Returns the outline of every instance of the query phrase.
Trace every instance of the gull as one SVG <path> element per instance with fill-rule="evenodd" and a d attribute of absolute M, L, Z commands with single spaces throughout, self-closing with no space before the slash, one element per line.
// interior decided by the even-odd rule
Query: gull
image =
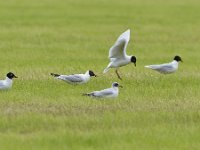
<path fill-rule="evenodd" d="M 136 67 L 136 57 L 134 56 L 130 56 L 126 54 L 126 50 L 128 43 L 130 39 L 130 29 L 128 29 L 128 30 L 121 34 L 118 38 L 114 45 L 110 48 L 109 52 L 109 56 L 110 62 L 106 68 L 104 69 L 103 73 L 107 73 L 110 68 L 116 68 L 116 70 L 115 71 L 119 79 L 122 79 L 119 74 L 118 72 L 118 68 L 126 65 L 132 62 L 133 63 L 134 63 Z"/>
<path fill-rule="evenodd" d="M 89 93 L 82 94 L 84 95 L 93 97 L 102 98 L 113 98 L 118 96 L 119 91 L 118 87 L 123 87 L 120 85 L 116 82 L 115 82 L 113 83 L 112 84 L 111 88 L 109 88 L 102 90 L 98 91 L 94 91 Z"/>
<path fill-rule="evenodd" d="M 154 65 L 149 65 L 144 67 L 149 68 L 151 68 L 149 69 L 155 70 L 163 74 L 169 74 L 175 72 L 178 68 L 178 62 L 181 61 L 182 63 L 182 60 L 180 56 L 175 56 L 173 61 L 169 63 Z"/>
<path fill-rule="evenodd" d="M 58 79 L 59 79 L 71 84 L 81 84 L 86 83 L 91 79 L 89 78 L 93 76 L 97 77 L 96 76 L 93 71 L 89 70 L 84 74 L 77 74 L 65 75 L 61 75 L 53 73 L 49 74 L 51 75 Z"/>
<path fill-rule="evenodd" d="M 5 80 L 0 80 L 0 90 L 9 89 L 12 87 L 13 80 L 11 79 L 16 78 L 18 77 L 16 76 L 11 72 L 9 72 L 9 74 L 8 72 Z"/>

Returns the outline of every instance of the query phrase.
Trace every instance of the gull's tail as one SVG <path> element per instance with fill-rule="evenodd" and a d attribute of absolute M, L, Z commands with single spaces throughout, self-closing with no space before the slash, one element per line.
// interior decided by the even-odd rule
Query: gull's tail
<path fill-rule="evenodd" d="M 147 68 L 153 68 L 149 65 L 143 67 Z"/>
<path fill-rule="evenodd" d="M 81 95 L 86 96 L 94 96 L 94 94 L 92 93 L 84 93 Z"/>
<path fill-rule="evenodd" d="M 104 69 L 103 73 L 104 73 L 108 72 L 110 68 L 108 67 Z"/>
<path fill-rule="evenodd" d="M 59 77 L 60 75 L 59 74 L 51 73 L 49 74 L 52 75 L 54 77 Z"/>
<path fill-rule="evenodd" d="M 149 65 L 145 66 L 145 68 L 149 68 L 154 70 L 159 68 L 159 66 L 157 65 Z"/>

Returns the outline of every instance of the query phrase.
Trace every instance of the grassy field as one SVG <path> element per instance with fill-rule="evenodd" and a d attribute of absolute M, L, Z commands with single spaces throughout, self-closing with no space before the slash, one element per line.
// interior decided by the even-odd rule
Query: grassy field
<path fill-rule="evenodd" d="M 166 1 L 158 0 L 153 1 L 141 0 L 68 0 L 36 0 L 32 1 L 22 0 L 7 0 L 0 2 L 0 77 L 4 79 L 6 72 L 13 71 L 19 78 L 15 80 L 11 91 L 0 91 L 0 150 L 7 150 L 13 149 L 18 150 L 94 150 L 137 150 L 154 150 L 158 149 L 167 150 L 194 150 L 200 148 L 200 94 L 199 90 L 200 76 L 200 34 L 200 2 L 196 0 L 170 0 Z M 120 73 L 123 79 L 122 81 L 118 80 L 113 70 L 102 76 L 102 72 L 108 63 L 108 51 L 119 35 L 130 27 L 131 30 L 131 39 L 126 53 L 136 55 L 138 59 L 136 68 L 132 64 L 120 69 Z M 89 69 L 93 70 L 100 77 L 94 78 L 87 84 L 75 86 L 53 79 L 49 74 L 50 72 L 67 74 L 84 72 Z M 115 80 L 124 86 L 117 99 L 112 100 L 98 100 L 81 96 L 81 93 L 110 87 Z M 164 76 L 145 68 L 144 65 L 171 61 L 175 55 L 180 55 L 184 62 L 180 64 L 179 70 L 174 74 Z"/>

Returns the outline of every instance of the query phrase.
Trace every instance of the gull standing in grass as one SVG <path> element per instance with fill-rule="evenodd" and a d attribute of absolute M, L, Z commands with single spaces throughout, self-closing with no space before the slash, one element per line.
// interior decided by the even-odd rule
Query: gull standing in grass
<path fill-rule="evenodd" d="M 132 62 L 133 63 L 134 63 L 136 67 L 136 57 L 134 56 L 130 56 L 126 54 L 126 50 L 128 43 L 130 39 L 130 29 L 128 29 L 128 30 L 121 34 L 118 38 L 114 45 L 110 48 L 109 52 L 109 56 L 110 62 L 106 68 L 104 69 L 103 73 L 105 73 L 111 68 L 116 68 L 116 71 L 115 71 L 119 79 L 122 79 L 119 74 L 118 72 L 118 68 L 126 65 Z"/>
<path fill-rule="evenodd" d="M 112 86 L 113 87 L 102 90 L 98 91 L 94 91 L 89 93 L 82 94 L 84 95 L 93 97 L 104 98 L 113 98 L 118 96 L 119 91 L 118 87 L 123 87 L 116 82 L 114 82 L 113 84 L 112 82 Z"/>
<path fill-rule="evenodd" d="M 97 77 L 96 76 L 93 71 L 89 70 L 84 74 L 79 74 L 65 75 L 61 75 L 53 73 L 51 73 L 51 75 L 58 79 L 59 79 L 71 84 L 81 84 L 86 83 L 91 79 L 89 78 L 93 76 Z"/>
<path fill-rule="evenodd" d="M 175 56 L 173 61 L 169 63 L 154 65 L 149 65 L 144 67 L 149 68 L 151 68 L 149 69 L 155 70 L 163 74 L 169 74 L 175 72 L 178 68 L 178 62 L 181 61 L 182 63 L 182 60 L 180 56 Z"/>
<path fill-rule="evenodd" d="M 10 89 L 12 87 L 13 81 L 13 80 L 11 79 L 16 78 L 18 77 L 16 76 L 11 72 L 9 72 L 9 74 L 8 72 L 5 80 L 0 80 L 0 90 Z"/>

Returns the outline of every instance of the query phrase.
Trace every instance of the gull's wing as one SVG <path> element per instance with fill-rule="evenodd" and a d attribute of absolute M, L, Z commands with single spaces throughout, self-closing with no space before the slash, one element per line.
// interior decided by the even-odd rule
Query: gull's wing
<path fill-rule="evenodd" d="M 118 38 L 114 45 L 110 48 L 109 53 L 109 58 L 120 58 L 125 56 L 126 54 L 126 48 L 130 39 L 130 29 L 128 29 L 128 30 L 121 34 Z"/>
<path fill-rule="evenodd" d="M 104 97 L 109 96 L 114 94 L 114 92 L 112 88 L 108 88 L 110 89 L 106 89 L 99 91 L 95 91 L 88 94 L 88 95 L 96 97 Z"/>
<path fill-rule="evenodd" d="M 0 80 L 0 89 L 5 87 L 4 80 Z"/>
<path fill-rule="evenodd" d="M 83 78 L 79 75 L 75 75 L 77 74 L 73 75 L 61 75 L 57 78 L 65 81 L 68 81 L 74 83 L 82 82 L 83 80 Z"/>

